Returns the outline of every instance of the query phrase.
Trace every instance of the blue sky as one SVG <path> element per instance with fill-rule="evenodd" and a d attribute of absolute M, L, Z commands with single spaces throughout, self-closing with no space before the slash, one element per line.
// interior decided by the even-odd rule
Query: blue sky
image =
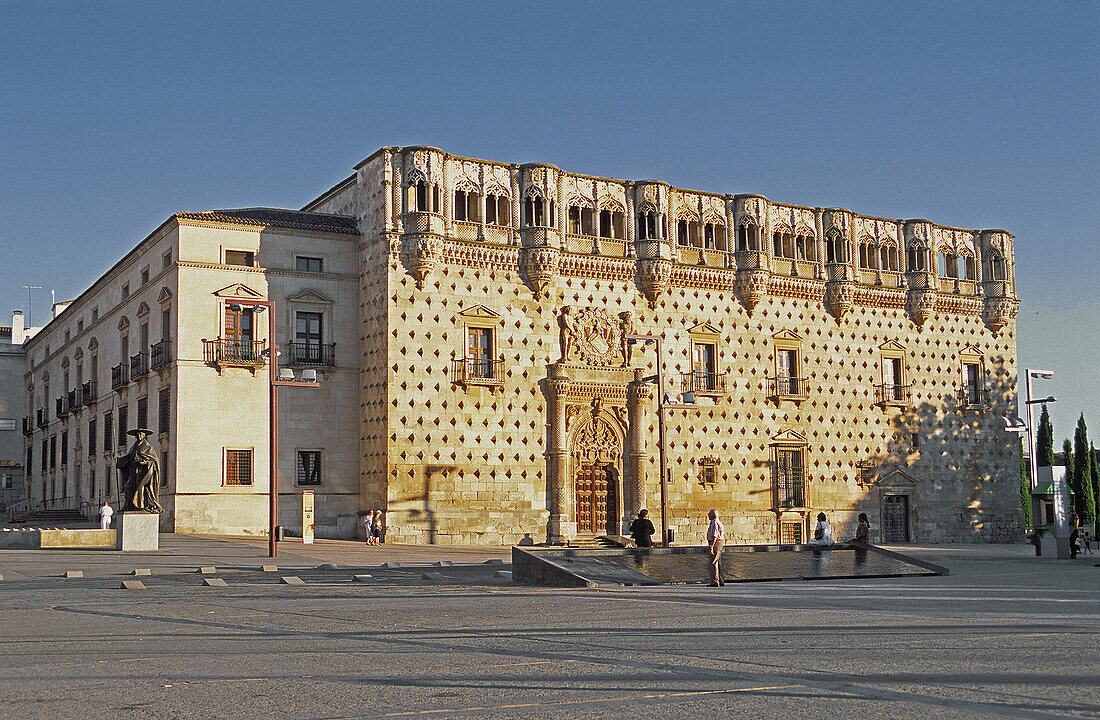
<path fill-rule="evenodd" d="M 298 207 L 350 173 L 353 165 L 382 145 L 430 144 L 464 155 L 508 161 L 548 161 L 570 170 L 623 178 L 659 178 L 684 187 L 721 192 L 758 192 L 776 200 L 975 228 L 1004 228 L 1015 234 L 1021 313 L 1018 328 L 1021 365 L 1056 370 L 1042 390 L 1063 398 L 1052 408 L 1057 439 L 1068 436 L 1082 409 L 1100 431 L 1100 383 L 1093 359 L 1100 348 L 1100 263 L 1096 262 L 1100 141 L 1100 3 L 568 3 L 9 3 L 0 6 L 5 35 L 0 50 L 0 316 L 28 304 L 24 284 L 45 286 L 32 297 L 35 322 L 46 316 L 50 289 L 61 299 L 75 296 L 174 211 L 257 205 Z"/>

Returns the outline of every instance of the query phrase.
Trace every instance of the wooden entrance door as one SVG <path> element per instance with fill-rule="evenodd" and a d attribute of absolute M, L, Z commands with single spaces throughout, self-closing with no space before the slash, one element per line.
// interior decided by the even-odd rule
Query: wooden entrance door
<path fill-rule="evenodd" d="M 608 501 L 607 471 L 598 465 L 590 463 L 582 463 L 575 476 L 575 512 L 578 534 L 593 534 L 606 532 Z"/>
<path fill-rule="evenodd" d="M 883 523 L 883 542 L 888 543 L 908 543 L 910 539 L 908 516 L 909 512 L 909 495 L 884 495 L 882 499 Z"/>

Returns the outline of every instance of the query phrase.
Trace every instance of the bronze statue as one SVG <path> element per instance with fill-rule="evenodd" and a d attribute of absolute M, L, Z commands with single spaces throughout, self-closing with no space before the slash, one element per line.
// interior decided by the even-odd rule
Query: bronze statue
<path fill-rule="evenodd" d="M 123 512 L 144 512 L 158 514 L 163 512 L 158 500 L 158 491 L 160 480 L 160 468 L 156 452 L 146 438 L 153 432 L 145 428 L 131 429 L 127 434 L 136 437 L 135 441 L 127 453 L 116 458 L 116 466 L 121 476 L 120 486 L 123 493 Z"/>

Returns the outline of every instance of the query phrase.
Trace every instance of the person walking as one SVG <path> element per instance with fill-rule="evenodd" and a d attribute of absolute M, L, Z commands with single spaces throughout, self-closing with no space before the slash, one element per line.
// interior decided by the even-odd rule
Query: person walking
<path fill-rule="evenodd" d="M 100 518 L 100 527 L 102 530 L 106 530 L 110 528 L 112 517 L 114 513 L 113 509 L 110 505 L 108 500 L 105 499 L 103 504 L 100 508 L 99 512 Z"/>
<path fill-rule="evenodd" d="M 652 535 L 656 532 L 652 523 L 648 518 L 648 510 L 643 508 L 639 512 L 637 518 L 631 523 L 630 530 L 633 539 L 637 547 L 652 547 Z"/>
<path fill-rule="evenodd" d="M 374 512 L 370 530 L 371 537 L 370 540 L 370 544 L 377 546 L 381 544 L 382 531 L 383 527 L 383 514 L 380 509 L 376 509 Z"/>
<path fill-rule="evenodd" d="M 710 521 L 706 535 L 709 548 L 710 562 L 710 587 L 717 587 L 724 584 L 721 578 L 721 570 L 720 565 L 721 555 L 724 544 L 724 527 L 718 517 L 716 510 L 712 509 L 707 513 Z"/>
<path fill-rule="evenodd" d="M 1088 554 L 1094 554 L 1091 545 L 1093 539 L 1090 532 L 1086 527 L 1082 531 L 1080 538 L 1083 546 L 1083 551 Z"/>
<path fill-rule="evenodd" d="M 371 529 L 372 531 L 373 512 L 368 511 L 360 516 L 360 521 L 363 525 L 365 542 L 366 545 L 372 545 L 372 536 Z"/>

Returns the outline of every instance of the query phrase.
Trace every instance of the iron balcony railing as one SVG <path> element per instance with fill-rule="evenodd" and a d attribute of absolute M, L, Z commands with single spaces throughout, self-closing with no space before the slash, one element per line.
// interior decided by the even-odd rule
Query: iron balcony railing
<path fill-rule="evenodd" d="M 156 370 L 168 366 L 172 360 L 171 347 L 172 344 L 170 340 L 163 340 L 152 345 L 150 351 L 150 369 Z"/>
<path fill-rule="evenodd" d="M 147 376 L 149 372 L 149 356 L 147 352 L 142 351 L 130 357 L 129 367 L 131 380 L 135 380 L 139 378 Z"/>
<path fill-rule="evenodd" d="M 797 508 L 806 507 L 806 497 L 805 490 L 806 482 L 804 472 L 801 468 L 793 468 L 781 469 L 777 467 L 775 477 L 773 481 L 773 508 Z"/>
<path fill-rule="evenodd" d="M 75 388 L 67 392 L 66 399 L 67 406 L 70 412 L 75 411 L 81 406 L 80 397 L 81 399 L 81 392 L 79 388 Z"/>
<path fill-rule="evenodd" d="M 692 392 L 698 395 L 727 395 L 726 373 L 718 373 L 698 371 L 681 373 L 681 392 Z"/>
<path fill-rule="evenodd" d="M 45 406 L 36 410 L 36 424 L 38 428 L 43 428 L 47 427 L 49 423 L 48 410 Z"/>
<path fill-rule="evenodd" d="M 876 403 L 883 405 L 899 405 L 906 406 L 911 405 L 911 385 L 885 384 L 876 385 Z"/>
<path fill-rule="evenodd" d="M 97 399 L 97 381 L 89 381 L 84 383 L 83 384 L 81 390 L 81 401 L 83 405 L 89 405 L 94 403 Z"/>
<path fill-rule="evenodd" d="M 990 399 L 988 391 L 984 387 L 973 385 L 963 385 L 959 392 L 959 397 L 963 404 L 971 408 L 983 408 L 989 405 Z"/>
<path fill-rule="evenodd" d="M 113 390 L 120 390 L 128 384 L 129 380 L 129 367 L 127 363 L 120 363 L 112 367 L 111 372 L 111 386 Z"/>
<path fill-rule="evenodd" d="M 334 366 L 334 351 L 335 345 L 303 342 L 288 342 L 287 346 L 289 357 L 288 362 L 292 364 L 319 366 Z"/>
<path fill-rule="evenodd" d="M 481 385 L 502 385 L 504 376 L 504 359 L 494 360 L 486 358 L 454 358 L 452 362 L 452 382 L 462 385 L 476 384 Z"/>
<path fill-rule="evenodd" d="M 22 417 L 22 431 L 24 435 L 29 435 L 33 433 L 33 425 L 31 417 Z"/>
<path fill-rule="evenodd" d="M 211 340 L 202 339 L 203 346 L 204 362 L 208 364 L 247 366 L 263 366 L 266 362 L 266 341 L 257 341 L 245 339 L 234 339 L 219 338 Z"/>
<path fill-rule="evenodd" d="M 768 377 L 768 388 L 767 392 L 769 397 L 801 400 L 808 398 L 808 381 L 804 378 L 785 376 Z"/>
<path fill-rule="evenodd" d="M 56 417 L 61 418 L 67 414 L 70 409 L 67 396 L 64 395 L 55 399 L 55 413 Z"/>

